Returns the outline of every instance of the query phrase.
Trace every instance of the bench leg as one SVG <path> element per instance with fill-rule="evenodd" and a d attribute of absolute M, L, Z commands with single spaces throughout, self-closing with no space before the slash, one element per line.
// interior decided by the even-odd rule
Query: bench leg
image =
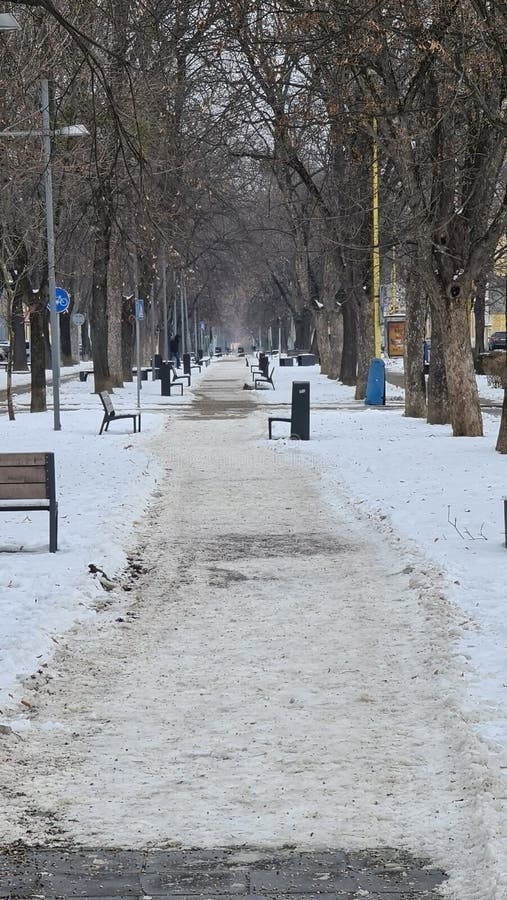
<path fill-rule="evenodd" d="M 57 551 L 58 525 L 58 504 L 56 503 L 50 508 L 49 513 L 50 518 L 49 529 L 49 550 L 53 553 Z"/>
<path fill-rule="evenodd" d="M 106 422 L 108 425 L 108 418 L 106 414 L 103 419 L 99 433 L 99 435 L 102 434 L 103 430 L 104 430 L 104 426 L 106 426 Z M 106 429 L 107 431 L 107 426 Z"/>

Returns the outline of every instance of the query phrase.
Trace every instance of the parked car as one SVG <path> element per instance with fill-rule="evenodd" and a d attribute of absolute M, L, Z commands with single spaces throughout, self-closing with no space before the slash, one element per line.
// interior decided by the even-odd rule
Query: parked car
<path fill-rule="evenodd" d="M 507 346 L 507 331 L 499 331 L 491 334 L 489 338 L 488 345 L 489 351 L 500 350 L 506 350 Z"/>

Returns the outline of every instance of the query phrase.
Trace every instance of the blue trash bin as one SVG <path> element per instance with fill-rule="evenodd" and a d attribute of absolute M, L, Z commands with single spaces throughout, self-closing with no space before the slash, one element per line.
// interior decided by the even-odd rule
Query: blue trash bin
<path fill-rule="evenodd" d="M 365 404 L 374 406 L 385 405 L 386 384 L 385 375 L 385 364 L 383 360 L 378 358 L 373 358 L 370 363 L 366 391 Z"/>

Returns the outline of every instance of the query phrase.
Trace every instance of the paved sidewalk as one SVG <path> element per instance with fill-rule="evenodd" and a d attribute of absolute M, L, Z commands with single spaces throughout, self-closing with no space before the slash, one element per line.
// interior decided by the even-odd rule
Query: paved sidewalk
<path fill-rule="evenodd" d="M 262 900 L 339 900 L 419 900 L 440 896 L 436 889 L 444 882 L 444 873 L 424 867 L 423 862 L 415 860 L 407 854 L 386 849 L 382 852 L 351 853 L 337 852 L 304 853 L 289 851 L 267 854 L 242 848 L 237 850 L 226 850 L 154 852 L 92 850 L 68 852 L 42 850 L 14 852 L 8 855 L 0 853 L 0 898 L 37 898 L 46 900 L 79 897 L 83 900 L 101 899 L 160 900 L 238 900 L 243 897 Z"/>
<path fill-rule="evenodd" d="M 193 406 L 172 409 L 166 430 L 153 447 L 166 469 L 153 504 L 139 530 L 139 544 L 132 556 L 138 578 L 125 580 L 129 593 L 104 598 L 112 606 L 92 627 L 76 629 L 59 648 L 49 681 L 36 686 L 28 731 L 9 748 L 12 782 L 4 793 L 2 833 L 23 844 L 21 864 L 15 851 L 4 858 L 3 897 L 172 897 L 258 895 L 275 900 L 300 892 L 306 897 L 384 900 L 438 896 L 439 868 L 451 854 L 455 868 L 476 849 L 470 843 L 481 832 L 472 806 L 463 804 L 469 772 L 461 759 L 467 736 L 448 687 L 452 616 L 442 601 L 439 577 L 421 567 L 415 553 L 376 528 L 337 487 L 332 506 L 320 474 L 289 445 L 280 453 L 266 441 L 268 411 L 254 394 L 243 390 L 244 371 L 236 362 L 223 360 L 198 385 Z M 467 898 L 481 896 L 472 884 Z"/>

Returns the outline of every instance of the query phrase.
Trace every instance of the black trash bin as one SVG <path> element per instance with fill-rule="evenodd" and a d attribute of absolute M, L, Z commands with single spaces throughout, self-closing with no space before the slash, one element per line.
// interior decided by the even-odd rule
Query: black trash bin
<path fill-rule="evenodd" d="M 302 440 L 310 440 L 310 383 L 306 382 L 294 381 L 292 387 L 291 424 L 291 438 Z"/>
<path fill-rule="evenodd" d="M 297 362 L 298 366 L 312 366 L 316 364 L 317 360 L 315 355 L 311 353 L 302 353 L 297 356 Z"/>
<path fill-rule="evenodd" d="M 291 418 L 281 417 L 268 417 L 268 429 L 269 439 L 272 439 L 272 426 L 273 422 L 286 422 L 290 423 L 290 438 L 297 440 L 310 440 L 310 382 L 295 382 L 294 381 L 292 386 Z"/>
<path fill-rule="evenodd" d="M 183 363 L 183 373 L 187 375 L 191 375 L 191 358 L 189 353 L 184 353 L 182 357 Z"/>

